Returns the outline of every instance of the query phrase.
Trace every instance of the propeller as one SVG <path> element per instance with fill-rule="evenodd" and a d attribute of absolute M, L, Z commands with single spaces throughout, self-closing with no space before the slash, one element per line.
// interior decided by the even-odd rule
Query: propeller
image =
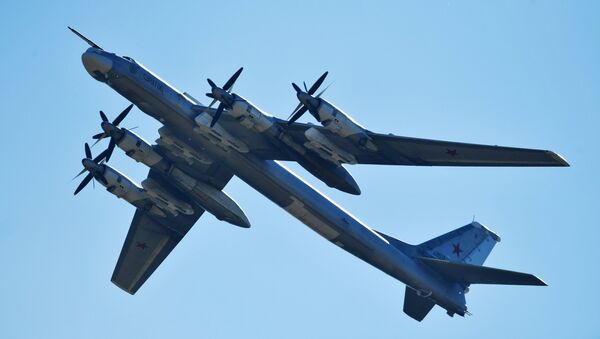
<path fill-rule="evenodd" d="M 206 94 L 206 96 L 213 99 L 213 100 L 208 107 L 212 107 L 216 101 L 221 101 L 212 120 L 210 126 L 211 128 L 215 125 L 222 113 L 225 108 L 231 108 L 233 103 L 230 94 L 233 88 L 233 86 L 243 70 L 243 67 L 241 67 L 229 78 L 222 88 L 219 88 L 211 79 L 207 79 L 207 81 L 211 87 L 211 92 Z"/>
<path fill-rule="evenodd" d="M 102 122 L 101 125 L 103 132 L 97 134 L 91 137 L 97 140 L 92 146 L 96 144 L 101 140 L 107 137 L 110 137 L 109 145 L 106 151 L 106 157 L 105 161 L 109 160 L 114 150 L 116 143 L 115 136 L 110 132 L 117 128 L 120 123 L 121 123 L 131 110 L 134 104 L 131 104 L 120 113 L 111 123 L 103 111 L 99 111 Z"/>
<path fill-rule="evenodd" d="M 105 184 L 107 184 L 107 182 L 103 175 L 96 176 L 95 174 L 101 174 L 97 172 L 100 164 L 101 159 L 105 158 L 108 149 L 100 153 L 99 155 L 92 159 L 92 154 L 89 145 L 85 143 L 85 157 L 82 162 L 84 169 L 78 176 L 85 171 L 89 172 L 79 185 L 73 194 L 76 195 L 95 177 L 99 180 Z"/>
<path fill-rule="evenodd" d="M 293 111 L 289 118 L 288 125 L 294 122 L 298 119 L 307 111 L 308 111 L 314 116 L 317 121 L 321 121 L 319 115 L 311 109 L 311 101 L 319 98 L 329 87 L 329 85 L 326 87 L 315 96 L 313 96 L 314 94 L 319 88 L 323 83 L 328 74 L 327 70 L 320 76 L 310 88 L 307 88 L 306 84 L 307 83 L 303 82 L 304 92 L 300 87 L 293 82 L 292 85 L 296 92 L 298 98 L 300 102 Z"/>

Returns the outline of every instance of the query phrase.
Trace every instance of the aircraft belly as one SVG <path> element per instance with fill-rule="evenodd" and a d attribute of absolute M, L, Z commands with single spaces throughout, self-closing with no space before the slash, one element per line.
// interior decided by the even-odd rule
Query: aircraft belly
<path fill-rule="evenodd" d="M 189 119 L 193 118 L 191 115 L 181 114 L 187 110 L 181 110 L 187 105 L 191 108 L 191 103 L 180 97 L 176 99 L 171 98 L 174 94 L 174 90 L 170 89 L 164 89 L 162 93 L 158 92 L 153 87 L 147 88 L 144 86 L 140 86 L 139 82 L 126 76 L 122 76 L 117 79 L 112 80 L 109 86 L 133 103 L 141 110 L 151 116 L 163 123 L 168 119 L 174 116 L 180 116 Z M 178 107 L 175 109 L 165 102 L 176 104 Z"/>
<path fill-rule="evenodd" d="M 236 175 L 251 186 L 284 209 L 323 237 L 349 252 L 391 275 L 404 281 L 408 276 L 405 271 L 400 268 L 405 262 L 412 262 L 412 260 L 390 244 L 375 232 L 357 220 L 315 189 L 281 165 L 273 161 L 265 161 L 247 156 L 238 155 L 228 158 L 236 164 L 228 167 L 236 169 Z"/>
<path fill-rule="evenodd" d="M 180 114 L 177 119 L 169 119 L 165 122 L 174 132 L 181 136 L 181 140 L 187 140 L 193 149 L 202 149 L 217 161 L 222 161 L 229 168 L 242 180 L 316 232 L 328 240 L 361 259 L 399 280 L 409 284 L 419 286 L 425 282 L 421 279 L 414 280 L 409 271 L 415 263 L 412 259 L 393 246 L 371 229 L 363 224 L 295 174 L 275 161 L 257 159 L 252 153 L 241 153 L 234 151 L 227 152 L 191 130 L 195 124 L 190 120 L 180 119 Z"/>
<path fill-rule="evenodd" d="M 390 244 L 373 230 L 363 224 L 310 185 L 280 164 L 275 161 L 259 159 L 250 152 L 243 154 L 233 149 L 227 151 L 207 139 L 193 130 L 197 125 L 193 118 L 198 115 L 191 111 L 186 112 L 175 109 L 162 102 L 152 94 L 138 87 L 138 92 L 121 88 L 117 89 L 114 83 L 113 88 L 130 100 L 145 112 L 158 119 L 194 150 L 206 154 L 215 161 L 221 161 L 241 179 L 272 201 L 328 240 L 393 277 L 416 288 L 424 286 L 430 287 L 439 293 L 446 291 L 447 287 L 407 255 Z"/>
<path fill-rule="evenodd" d="M 328 240 L 332 241 L 340 235 L 339 232 L 322 221 L 312 213 L 308 211 L 303 203 L 296 199 L 297 198 L 292 197 L 292 203 L 283 208 L 288 212 L 307 225 L 316 232 Z"/>

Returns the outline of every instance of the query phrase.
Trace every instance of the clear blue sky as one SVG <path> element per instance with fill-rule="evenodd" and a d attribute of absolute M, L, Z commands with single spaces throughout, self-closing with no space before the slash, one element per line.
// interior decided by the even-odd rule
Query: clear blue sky
<path fill-rule="evenodd" d="M 600 9 L 597 1 L 501 1 L 329 2 L 149 1 L 134 5 L 120 1 L 58 2 L 37 1 L 4 3 L 0 16 L 2 125 L 0 135 L 2 220 L 0 224 L 0 338 L 398 338 L 599 337 L 599 205 Z M 287 117 L 297 103 L 290 81 L 312 81 L 327 69 L 333 83 L 325 96 L 371 130 L 418 137 L 550 149 L 565 156 L 572 168 L 491 169 L 358 166 L 350 167 L 364 193 L 357 197 L 331 190 L 296 166 L 291 167 L 367 224 L 405 241 L 418 243 L 470 222 L 473 216 L 503 237 L 486 264 L 492 266 L 535 273 L 549 283 L 549 287 L 474 286 L 467 297 L 471 318 L 450 318 L 438 307 L 420 324 L 402 314 L 404 285 L 333 246 L 236 178 L 225 189 L 243 208 L 254 226 L 249 230 L 237 229 L 206 214 L 139 292 L 131 297 L 109 282 L 133 213 L 133 207 L 98 188 L 89 187 L 74 199 L 72 193 L 78 183 L 69 181 L 80 169 L 84 142 L 99 131 L 99 108 L 113 117 L 128 104 L 124 98 L 90 77 L 82 67 L 80 55 L 88 47 L 66 29 L 67 24 L 76 27 L 106 49 L 135 58 L 179 89 L 205 101 L 206 76 L 223 83 L 240 65 L 246 67 L 234 90 L 276 116 Z M 159 124 L 136 109 L 124 122 L 148 140 L 155 140 Z M 148 170 L 117 151 L 111 164 L 140 183 Z"/>

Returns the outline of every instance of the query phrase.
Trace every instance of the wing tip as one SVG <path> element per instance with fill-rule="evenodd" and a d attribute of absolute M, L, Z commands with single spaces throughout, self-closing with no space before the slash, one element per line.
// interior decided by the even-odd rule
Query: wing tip
<path fill-rule="evenodd" d="M 548 285 L 545 281 L 533 274 L 527 273 L 521 273 L 524 278 L 525 282 L 524 280 L 522 283 L 515 285 L 520 285 L 539 286 L 548 286 Z"/>
<path fill-rule="evenodd" d="M 570 167 L 570 165 L 566 160 L 566 159 L 557 153 L 551 151 L 547 151 L 548 154 L 555 160 L 556 166 L 561 167 Z"/>
<path fill-rule="evenodd" d="M 129 288 L 128 287 L 123 285 L 120 283 L 113 277 L 111 280 L 111 281 L 114 285 L 118 287 L 122 290 L 131 295 L 134 295 L 137 291 L 137 289 Z"/>
<path fill-rule="evenodd" d="M 534 275 L 531 276 L 534 278 L 536 283 L 533 285 L 540 286 L 548 286 L 548 285 L 545 281 L 538 277 Z"/>

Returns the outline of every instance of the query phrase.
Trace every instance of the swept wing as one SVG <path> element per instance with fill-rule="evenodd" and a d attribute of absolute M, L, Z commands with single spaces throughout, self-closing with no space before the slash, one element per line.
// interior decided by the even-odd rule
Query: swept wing
<path fill-rule="evenodd" d="M 407 137 L 367 132 L 372 141 L 377 147 L 376 151 L 369 150 L 361 147 L 347 138 L 343 138 L 322 127 L 308 124 L 295 123 L 290 125 L 286 123 L 279 123 L 280 127 L 294 138 L 302 143 L 307 141 L 305 133 L 308 128 L 315 128 L 329 140 L 341 149 L 353 155 L 359 164 L 403 165 L 424 166 L 552 166 L 568 166 L 567 162 L 559 155 L 551 151 L 543 150 L 464 143 Z M 272 157 L 277 159 L 277 152 L 273 152 Z M 280 155 L 285 157 L 286 153 Z"/>

